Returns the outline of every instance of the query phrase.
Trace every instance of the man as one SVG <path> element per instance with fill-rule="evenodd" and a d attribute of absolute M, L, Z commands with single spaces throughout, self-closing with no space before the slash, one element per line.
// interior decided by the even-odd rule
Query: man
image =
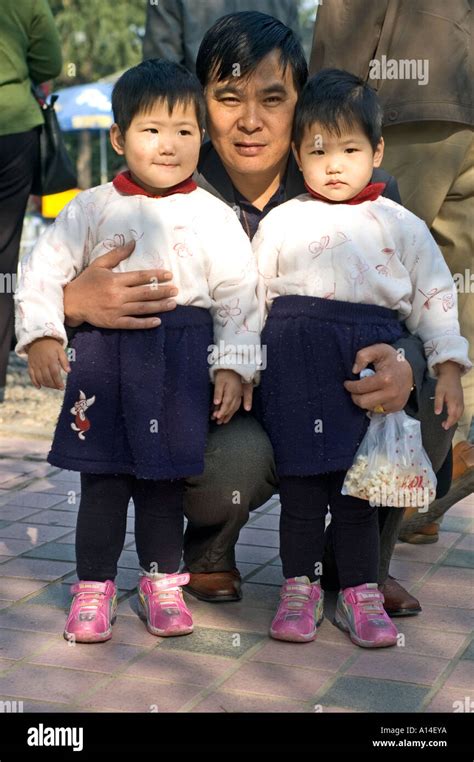
<path fill-rule="evenodd" d="M 474 301 L 472 296 L 474 161 L 474 101 L 472 87 L 472 61 L 470 49 L 472 16 L 472 4 L 467 0 L 380 0 L 370 3 L 365 0 L 329 0 L 318 9 L 310 66 L 311 73 L 333 66 L 346 69 L 368 81 L 377 91 L 385 110 L 384 123 L 385 152 L 383 166 L 398 179 L 404 205 L 428 224 L 458 284 L 458 301 L 461 332 L 470 342 L 472 359 L 474 348 Z M 408 542 L 419 543 L 435 542 L 438 538 L 438 518 L 452 505 L 474 490 L 474 444 L 469 439 L 474 410 L 474 372 L 463 376 L 465 410 L 453 439 L 453 482 L 449 493 L 433 503 L 427 513 L 419 513 L 416 508 L 407 508 L 400 538 Z"/>
<path fill-rule="evenodd" d="M 198 55 L 196 70 L 205 90 L 210 142 L 203 144 L 196 182 L 234 208 L 250 238 L 262 217 L 277 204 L 304 192 L 303 180 L 290 153 L 291 128 L 298 94 L 308 77 L 303 51 L 293 33 L 277 20 L 257 12 L 231 14 L 218 21 L 205 35 Z M 235 544 L 250 512 L 270 498 L 277 490 L 272 450 L 268 438 L 251 414 L 239 414 L 226 426 L 211 426 L 204 475 L 187 481 L 185 511 L 189 521 L 185 536 L 184 560 L 192 578 L 186 590 L 209 602 L 240 599 L 240 576 L 235 566 Z M 78 325 L 85 320 L 99 326 L 130 328 L 153 326 L 152 314 L 175 307 L 172 297 L 176 292 L 165 273 L 156 270 L 116 274 L 109 270 L 133 250 L 133 243 L 102 256 L 65 289 L 65 312 L 69 325 Z M 432 385 L 424 379 L 426 367 L 420 340 L 406 334 L 395 347 L 378 345 L 361 350 L 356 359 L 360 370 L 372 362 L 377 373 L 370 378 L 346 383 L 356 405 L 369 410 L 381 404 L 387 412 L 403 409 L 410 398 L 410 411 L 422 417 L 426 443 L 437 470 L 446 457 L 450 440 L 433 416 Z M 383 525 L 382 540 L 384 559 L 380 582 L 384 583 L 398 528 L 387 520 Z M 402 588 L 386 606 L 394 612 L 419 610 L 419 603 Z M 398 199 L 395 180 L 378 169 L 373 178 L 387 183 L 386 192 Z M 166 284 L 150 290 L 151 278 Z"/>
<path fill-rule="evenodd" d="M 62 65 L 61 42 L 49 4 L 44 0 L 33 3 L 19 3 L 14 0 L 4 0 L 1 9 L 0 42 L 0 272 L 1 279 L 0 296 L 0 404 L 4 399 L 8 363 L 14 329 L 14 306 L 13 295 L 24 216 L 35 175 L 39 168 L 39 129 L 44 120 L 41 110 L 31 90 L 32 83 L 39 84 L 58 76 Z"/>

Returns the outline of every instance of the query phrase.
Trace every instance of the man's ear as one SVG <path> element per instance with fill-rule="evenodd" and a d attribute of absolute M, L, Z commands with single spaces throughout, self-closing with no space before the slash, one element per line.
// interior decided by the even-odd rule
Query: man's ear
<path fill-rule="evenodd" d="M 384 140 L 382 136 L 375 150 L 374 154 L 373 163 L 373 167 L 376 168 L 380 167 L 383 159 L 384 151 Z"/>
<path fill-rule="evenodd" d="M 292 141 L 291 144 L 291 148 L 293 152 L 294 157 L 299 168 L 301 172 L 302 170 L 302 169 L 298 151 L 295 145 L 294 141 Z"/>
<path fill-rule="evenodd" d="M 116 153 L 120 155 L 124 155 L 124 139 L 117 123 L 113 123 L 110 129 L 110 141 L 113 148 Z"/>

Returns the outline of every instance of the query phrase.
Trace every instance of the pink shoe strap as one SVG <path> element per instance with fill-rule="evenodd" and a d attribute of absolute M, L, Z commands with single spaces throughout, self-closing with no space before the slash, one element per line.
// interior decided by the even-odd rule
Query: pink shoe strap
<path fill-rule="evenodd" d="M 293 583 L 283 585 L 281 592 L 281 597 L 299 595 L 306 598 L 309 598 L 311 593 L 311 586 L 303 584 Z"/>
<path fill-rule="evenodd" d="M 346 603 L 350 605 L 357 605 L 362 612 L 366 615 L 368 619 L 376 619 L 385 613 L 383 605 L 384 601 L 384 595 L 377 589 L 351 589 L 343 591 L 343 596 Z"/>
<path fill-rule="evenodd" d="M 344 593 L 344 596 L 347 602 L 352 603 L 374 603 L 378 602 L 382 603 L 384 599 L 382 593 L 377 590 L 370 590 L 364 591 L 356 590 L 352 590 L 348 593 Z"/>
<path fill-rule="evenodd" d="M 82 582 L 80 581 L 71 586 L 71 594 L 105 594 L 107 587 L 107 582 Z"/>
<path fill-rule="evenodd" d="M 159 579 L 154 579 L 150 577 L 147 578 L 151 584 L 154 592 L 163 592 L 169 590 L 177 589 L 189 583 L 190 577 L 189 573 L 184 573 L 182 574 L 171 574 Z"/>

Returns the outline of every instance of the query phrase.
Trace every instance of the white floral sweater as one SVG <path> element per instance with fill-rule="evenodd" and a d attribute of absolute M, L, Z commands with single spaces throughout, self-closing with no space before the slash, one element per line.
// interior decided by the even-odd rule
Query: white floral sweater
<path fill-rule="evenodd" d="M 259 314 L 257 296 L 257 270 L 250 243 L 233 211 L 206 191 L 191 185 L 192 189 L 157 198 L 143 192 L 132 195 L 118 191 L 115 181 L 80 193 L 64 209 L 50 228 L 42 235 L 29 258 L 23 261 L 16 296 L 16 352 L 22 357 L 26 356 L 25 349 L 36 338 L 48 336 L 59 338 L 66 348 L 67 340 L 64 324 L 63 287 L 99 256 L 133 238 L 137 244 L 131 256 L 113 269 L 118 272 L 142 269 L 165 268 L 173 273 L 173 283 L 179 290 L 176 300 L 178 304 L 200 307 L 210 310 L 214 323 L 214 348 L 209 357 L 211 380 L 217 368 L 234 369 L 246 381 L 252 381 L 256 375 L 256 361 L 259 356 Z"/>
<path fill-rule="evenodd" d="M 457 312 L 457 295 L 451 274 L 437 245 L 424 222 L 400 205 L 382 196 L 355 204 L 327 203 L 307 193 L 299 196 L 272 210 L 261 222 L 252 243 L 260 275 L 260 304 L 262 323 L 276 297 L 283 295 L 305 295 L 356 303 L 374 304 L 398 311 L 400 319 L 406 321 L 407 329 L 423 341 L 430 374 L 437 375 L 432 366 L 449 360 L 457 362 L 465 372 L 473 366 L 468 357 L 468 342 L 460 334 Z"/>

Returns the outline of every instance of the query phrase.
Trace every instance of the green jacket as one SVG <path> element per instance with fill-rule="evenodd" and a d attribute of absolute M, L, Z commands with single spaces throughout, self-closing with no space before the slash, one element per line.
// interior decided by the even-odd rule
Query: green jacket
<path fill-rule="evenodd" d="M 62 66 L 61 43 L 47 0 L 1 0 L 0 17 L 0 135 L 5 135 L 25 132 L 41 124 L 43 119 L 40 109 L 31 92 L 31 82 L 38 84 L 49 80 L 59 75 Z"/>

